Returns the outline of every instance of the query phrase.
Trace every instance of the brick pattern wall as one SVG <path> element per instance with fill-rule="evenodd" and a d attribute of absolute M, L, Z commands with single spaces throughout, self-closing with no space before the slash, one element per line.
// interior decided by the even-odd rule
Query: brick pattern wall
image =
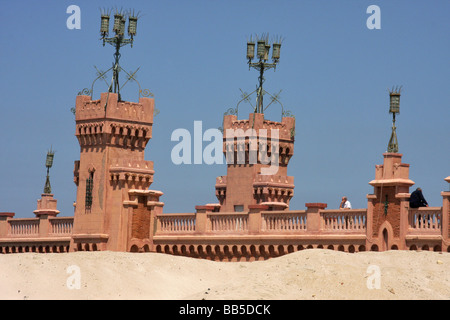
<path fill-rule="evenodd" d="M 394 237 L 400 237 L 400 201 L 395 198 L 395 187 L 383 187 L 381 191 L 381 196 L 378 196 L 374 204 L 373 221 L 373 237 L 379 237 L 378 232 L 382 224 L 387 221 L 391 224 L 394 233 Z M 385 214 L 385 208 L 386 194 L 388 197 L 388 211 L 386 216 Z"/>
<path fill-rule="evenodd" d="M 133 210 L 132 221 L 132 238 L 141 239 L 148 239 L 150 236 L 150 212 L 149 208 L 145 206 L 146 197 L 138 197 L 138 207 Z"/>

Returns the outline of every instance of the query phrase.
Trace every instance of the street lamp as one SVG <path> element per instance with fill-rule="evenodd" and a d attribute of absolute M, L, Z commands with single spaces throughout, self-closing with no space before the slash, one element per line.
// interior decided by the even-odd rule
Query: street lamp
<path fill-rule="evenodd" d="M 52 167 L 54 155 L 54 152 L 51 148 L 47 153 L 46 161 L 45 165 L 47 169 L 46 184 L 45 182 L 44 190 L 44 194 L 51 194 L 51 188 L 49 176 L 49 169 Z"/>
<path fill-rule="evenodd" d="M 269 59 L 269 53 L 271 46 L 268 40 L 268 35 L 264 35 L 256 38 L 256 54 L 259 61 L 255 62 L 252 62 L 255 56 L 255 42 L 251 37 L 247 43 L 247 56 L 249 68 L 253 68 L 261 72 L 258 78 L 259 82 L 259 86 L 257 90 L 257 102 L 255 110 L 256 113 L 263 113 L 263 98 L 264 92 L 262 87 L 264 80 L 264 71 L 273 68 L 275 69 L 278 62 L 280 58 L 281 38 L 275 39 L 272 45 L 273 46 L 272 53 L 272 63 L 267 62 Z"/>
<path fill-rule="evenodd" d="M 400 102 L 401 88 L 403 87 L 399 86 L 401 87 L 392 88 L 392 90 L 389 90 L 390 100 L 390 106 L 389 111 L 393 116 L 392 132 L 391 135 L 388 146 L 388 152 L 393 153 L 398 153 L 399 148 L 398 147 L 398 142 L 396 132 L 395 120 L 396 114 L 400 113 Z"/>
<path fill-rule="evenodd" d="M 119 101 L 120 99 L 119 74 L 120 70 L 119 62 L 120 56 L 120 48 L 128 44 L 133 45 L 133 39 L 136 34 L 138 16 L 134 12 L 122 12 L 116 10 L 114 16 L 113 31 L 116 36 L 108 38 L 109 33 L 110 11 L 102 12 L 101 17 L 101 22 L 100 31 L 102 42 L 104 47 L 106 42 L 116 48 L 114 55 L 115 60 L 113 68 L 113 79 L 108 91 L 111 92 L 118 93 Z M 126 20 L 128 16 L 128 34 L 131 38 L 124 38 Z M 114 83 L 114 89 L 112 88 Z"/>

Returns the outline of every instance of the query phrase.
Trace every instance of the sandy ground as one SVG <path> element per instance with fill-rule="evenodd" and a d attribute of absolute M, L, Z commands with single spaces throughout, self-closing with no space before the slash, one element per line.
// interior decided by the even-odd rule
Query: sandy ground
<path fill-rule="evenodd" d="M 83 252 L 63 254 L 38 254 L 32 253 L 0 255 L 0 299 L 161 299 L 170 300 L 193 299 L 230 299 L 234 300 L 261 299 L 395 299 L 450 299 L 450 253 L 403 251 L 392 251 L 380 253 L 368 252 L 350 254 L 336 251 L 314 249 L 301 251 L 265 261 L 232 263 L 228 262 L 218 262 L 152 253 L 141 254 L 106 252 Z"/>

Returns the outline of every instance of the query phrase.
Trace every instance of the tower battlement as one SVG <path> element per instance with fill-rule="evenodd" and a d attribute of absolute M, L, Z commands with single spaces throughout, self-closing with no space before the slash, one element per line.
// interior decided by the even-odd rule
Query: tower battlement
<path fill-rule="evenodd" d="M 117 101 L 117 94 L 113 93 L 102 93 L 100 100 L 91 100 L 89 96 L 77 96 L 75 118 L 76 116 L 76 135 L 81 147 L 100 146 L 104 145 L 115 146 L 125 148 L 136 148 L 143 150 L 151 137 L 152 133 L 154 102 L 153 98 L 140 98 L 139 103 L 119 101 Z"/>
<path fill-rule="evenodd" d="M 104 119 L 102 118 L 147 123 L 153 123 L 154 99 L 146 97 L 141 97 L 138 102 L 118 101 L 118 93 L 109 93 L 101 93 L 101 98 L 98 100 L 91 100 L 91 96 L 79 95 L 76 99 L 76 107 L 75 118 L 77 122 L 85 120 Z"/>
<path fill-rule="evenodd" d="M 274 129 L 279 130 L 279 140 L 293 140 L 295 131 L 295 118 L 289 117 L 283 117 L 281 122 L 272 121 L 264 119 L 264 114 L 255 113 L 257 114 L 250 114 L 248 119 L 238 120 L 236 115 L 225 115 L 224 118 L 224 126 L 223 124 L 224 134 L 226 129 L 232 129 L 234 130 L 241 129 L 245 131 L 249 129 L 255 129 L 258 134 L 260 129 L 266 129 L 268 137 L 270 137 L 270 131 Z"/>

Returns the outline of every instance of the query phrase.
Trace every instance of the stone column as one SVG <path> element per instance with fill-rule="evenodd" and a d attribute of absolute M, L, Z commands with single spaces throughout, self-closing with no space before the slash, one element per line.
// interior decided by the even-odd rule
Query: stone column
<path fill-rule="evenodd" d="M 207 214 L 213 212 L 213 211 L 215 207 L 206 205 L 204 206 L 195 206 L 196 212 L 196 233 L 204 234 L 207 230 L 208 222 Z"/>
<path fill-rule="evenodd" d="M 37 200 L 37 208 L 34 212 L 39 219 L 39 237 L 47 237 L 51 232 L 51 228 L 50 223 L 48 217 L 57 217 L 55 216 L 61 212 L 57 210 L 57 200 L 53 198 L 53 194 L 42 194 L 41 199 Z"/>
<path fill-rule="evenodd" d="M 311 232 L 316 232 L 320 231 L 322 227 L 322 223 L 320 215 L 320 210 L 326 209 L 327 205 L 326 203 L 304 203 L 307 208 L 306 212 L 307 214 L 307 229 L 308 233 Z"/>
<path fill-rule="evenodd" d="M 248 221 L 249 233 L 252 234 L 256 234 L 260 233 L 262 221 L 261 222 L 262 216 L 261 212 L 269 209 L 269 206 L 256 204 L 257 205 L 249 205 L 248 207 L 249 211 L 248 216 Z"/>
<path fill-rule="evenodd" d="M 445 250 L 444 246 L 445 246 L 450 249 L 450 189 L 449 191 L 445 191 L 441 192 L 441 196 L 443 197 L 442 214 L 442 229 L 443 245 L 442 250 Z M 449 187 L 450 185 L 450 176 L 444 179 L 449 183 Z M 448 248 L 447 251 L 449 251 Z"/>
<path fill-rule="evenodd" d="M 6 238 L 8 235 L 8 220 L 13 218 L 15 214 L 11 212 L 0 212 L 0 238 Z"/>

